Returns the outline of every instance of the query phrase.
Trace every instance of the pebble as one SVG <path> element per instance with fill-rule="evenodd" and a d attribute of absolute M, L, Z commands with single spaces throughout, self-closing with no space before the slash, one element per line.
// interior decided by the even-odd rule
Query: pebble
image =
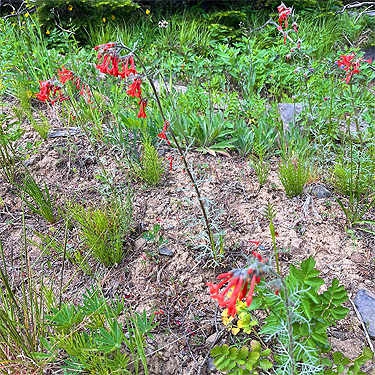
<path fill-rule="evenodd" d="M 146 242 L 147 241 L 143 238 L 140 238 L 136 240 L 134 244 L 135 244 L 135 250 L 139 250 Z"/>
<path fill-rule="evenodd" d="M 292 251 L 296 251 L 300 249 L 303 242 L 302 239 L 298 238 L 293 238 L 291 242 L 291 249 Z"/>
<path fill-rule="evenodd" d="M 159 252 L 161 255 L 172 256 L 174 255 L 175 251 L 176 250 L 171 249 L 166 246 L 163 246 L 159 248 Z"/>
<path fill-rule="evenodd" d="M 325 186 L 318 184 L 317 185 L 309 186 L 306 190 L 308 193 L 313 195 L 318 198 L 327 198 L 331 196 L 331 193 Z"/>
<path fill-rule="evenodd" d="M 369 335 L 372 339 L 375 339 L 375 296 L 368 291 L 364 289 L 360 289 L 358 292 L 354 302 L 367 328 Z"/>
<path fill-rule="evenodd" d="M 217 370 L 215 365 L 214 364 L 214 359 L 210 357 L 209 359 L 208 357 L 207 364 L 207 369 L 209 372 L 213 372 Z"/>

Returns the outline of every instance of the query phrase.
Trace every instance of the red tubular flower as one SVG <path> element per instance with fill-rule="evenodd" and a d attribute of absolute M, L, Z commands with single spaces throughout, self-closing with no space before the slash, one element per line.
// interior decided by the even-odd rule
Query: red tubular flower
<path fill-rule="evenodd" d="M 371 59 L 366 60 L 361 57 L 354 61 L 355 54 L 354 51 L 352 55 L 341 55 L 337 62 L 338 66 L 343 68 L 347 73 L 347 75 L 346 79 L 343 79 L 348 85 L 351 79 L 354 74 L 359 74 L 360 63 L 363 61 L 371 64 Z"/>
<path fill-rule="evenodd" d="M 147 99 L 141 99 L 138 104 L 140 104 L 140 110 L 137 116 L 139 118 L 145 118 L 147 117 L 145 111 L 145 109 L 147 105 Z"/>
<path fill-rule="evenodd" d="M 250 267 L 242 269 L 236 269 L 218 276 L 221 281 L 216 285 L 212 283 L 205 283 L 210 289 L 211 298 L 217 299 L 220 307 L 228 308 L 228 313 L 234 317 L 237 312 L 236 305 L 237 300 L 243 300 L 246 296 L 246 303 L 249 308 L 252 302 L 255 285 L 259 283 L 261 278 L 264 274 L 264 266 L 259 264 L 266 263 L 258 253 L 253 252 L 253 255 L 258 259 Z M 234 288 L 229 299 L 224 299 L 233 287 Z M 219 291 L 227 282 L 228 284 L 222 292 Z M 248 289 L 249 283 L 250 280 L 250 286 Z"/>
<path fill-rule="evenodd" d="M 164 123 L 162 132 L 159 135 L 158 133 L 158 137 L 162 140 L 166 140 L 169 146 L 171 144 L 167 137 L 165 133 L 167 131 L 169 124 L 166 120 L 165 123 Z"/>
<path fill-rule="evenodd" d="M 285 29 L 287 29 L 288 25 L 287 17 L 291 14 L 291 9 L 286 7 L 285 4 L 281 3 L 281 5 L 277 8 L 279 13 L 279 25 L 281 26 L 282 21 L 286 22 L 285 23 Z"/>
<path fill-rule="evenodd" d="M 124 58 L 126 59 L 122 59 L 122 72 L 120 74 L 121 78 L 123 79 L 129 75 L 128 72 L 129 57 Z"/>
<path fill-rule="evenodd" d="M 169 168 L 171 172 L 172 170 L 173 157 L 171 156 L 166 159 L 169 160 L 170 160 L 170 165 Z"/>
<path fill-rule="evenodd" d="M 53 86 L 49 80 L 47 81 L 39 81 L 40 83 L 40 91 L 36 96 L 38 99 L 44 102 L 45 102 L 50 99 L 49 98 L 50 93 Z"/>
<path fill-rule="evenodd" d="M 128 87 L 127 94 L 128 94 L 133 97 L 141 98 L 141 84 L 142 82 L 140 78 L 134 79 L 134 82 Z"/>
<path fill-rule="evenodd" d="M 138 74 L 136 70 L 135 71 L 135 66 L 134 57 L 132 56 L 131 55 L 129 60 L 130 64 L 130 69 L 128 71 L 128 77 L 131 74 L 135 75 Z"/>
<path fill-rule="evenodd" d="M 59 78 L 59 81 L 63 84 L 64 84 L 68 81 L 72 79 L 74 76 L 72 71 L 68 70 L 63 66 L 62 67 L 60 71 L 59 69 L 57 74 Z"/>

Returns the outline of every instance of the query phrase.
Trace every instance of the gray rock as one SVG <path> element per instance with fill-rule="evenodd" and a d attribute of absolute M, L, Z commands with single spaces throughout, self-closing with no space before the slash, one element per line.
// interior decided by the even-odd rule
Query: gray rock
<path fill-rule="evenodd" d="M 303 109 L 303 103 L 279 103 L 277 106 L 279 110 L 284 127 L 287 128 L 289 127 L 289 123 L 292 122 L 296 121 L 297 116 L 301 114 Z"/>
<path fill-rule="evenodd" d="M 59 130 L 50 132 L 48 136 L 49 138 L 64 137 L 68 136 L 69 135 L 73 135 L 81 133 L 81 130 L 77 127 L 69 127 L 68 130 Z"/>
<path fill-rule="evenodd" d="M 26 167 L 28 167 L 32 165 L 37 161 L 37 157 L 34 155 L 27 159 L 22 162 L 22 164 Z"/>
<path fill-rule="evenodd" d="M 209 359 L 208 357 L 207 364 L 207 369 L 209 372 L 213 372 L 217 370 L 215 365 L 214 364 L 214 359 L 210 357 Z"/>
<path fill-rule="evenodd" d="M 291 250 L 294 251 L 298 251 L 300 249 L 303 242 L 302 239 L 298 238 L 293 238 L 291 242 Z"/>
<path fill-rule="evenodd" d="M 317 184 L 318 185 L 314 185 L 307 188 L 307 192 L 312 195 L 313 195 L 318 198 L 326 198 L 331 196 L 331 192 L 325 187 L 323 185 Z"/>
<path fill-rule="evenodd" d="M 371 293 L 364 289 L 360 289 L 358 292 L 354 302 L 367 328 L 369 335 L 372 339 L 375 339 L 375 296 Z"/>
<path fill-rule="evenodd" d="M 172 256 L 174 255 L 175 251 L 176 250 L 171 249 L 166 246 L 163 246 L 159 248 L 159 252 L 161 255 Z"/>

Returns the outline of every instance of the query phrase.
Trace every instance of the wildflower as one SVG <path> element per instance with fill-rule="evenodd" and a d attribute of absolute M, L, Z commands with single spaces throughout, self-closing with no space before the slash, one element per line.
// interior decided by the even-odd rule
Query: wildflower
<path fill-rule="evenodd" d="M 132 74 L 134 75 L 138 74 L 136 70 L 135 71 L 135 66 L 134 57 L 132 56 L 131 55 L 129 59 L 130 65 L 130 69 L 128 71 L 128 75 Z"/>
<path fill-rule="evenodd" d="M 29 17 L 29 13 L 25 13 L 24 17 L 25 15 L 25 18 Z"/>
<path fill-rule="evenodd" d="M 59 69 L 57 74 L 59 78 L 59 80 L 62 84 L 66 84 L 65 83 L 73 78 L 73 72 L 69 70 L 67 70 L 63 65 L 60 72 L 60 70 Z"/>
<path fill-rule="evenodd" d="M 142 97 L 138 103 L 140 106 L 140 110 L 137 116 L 139 118 L 145 118 L 147 117 L 145 111 L 145 109 L 147 105 L 147 99 L 143 99 Z"/>
<path fill-rule="evenodd" d="M 73 10 L 73 6 L 71 5 L 69 5 L 68 8 L 69 11 L 72 11 Z"/>
<path fill-rule="evenodd" d="M 173 157 L 171 156 L 170 156 L 166 159 L 169 160 L 170 160 L 170 165 L 169 168 L 171 172 L 172 170 L 172 168 L 173 164 L 172 166 L 173 161 Z"/>
<path fill-rule="evenodd" d="M 169 24 L 168 21 L 164 20 L 162 20 L 158 22 L 158 27 L 161 28 L 167 28 Z"/>
<path fill-rule="evenodd" d="M 49 29 L 48 31 L 47 29 L 46 34 L 49 35 L 50 33 Z"/>
<path fill-rule="evenodd" d="M 150 10 L 148 9 L 147 8 L 145 12 L 147 16 L 148 15 L 150 14 Z"/>
<path fill-rule="evenodd" d="M 46 81 L 39 81 L 40 83 L 40 92 L 36 95 L 37 99 L 42 100 L 40 101 L 47 102 L 45 101 L 49 100 L 49 96 L 53 85 L 51 84 L 50 80 Z"/>
<path fill-rule="evenodd" d="M 355 60 L 354 61 L 355 55 L 354 51 L 352 55 L 343 55 L 343 53 L 337 61 L 338 66 L 343 68 L 347 73 L 347 75 L 346 79 L 343 79 L 348 85 L 351 79 L 354 74 L 359 74 L 360 70 L 359 70 L 361 61 L 366 62 L 367 62 L 371 64 L 371 59 L 366 60 L 362 58 L 362 57 Z"/>
<path fill-rule="evenodd" d="M 296 22 L 295 21 L 292 25 L 292 27 L 293 27 L 295 32 L 298 33 L 298 31 L 297 26 L 298 26 Z"/>
<path fill-rule="evenodd" d="M 113 15 L 111 15 L 111 20 L 114 21 L 115 20 L 115 16 Z"/>
<path fill-rule="evenodd" d="M 281 26 L 282 21 L 284 21 L 285 25 L 285 29 L 287 29 L 288 25 L 287 18 L 291 13 L 291 9 L 286 7 L 284 3 L 280 3 L 282 4 L 277 8 L 279 13 L 279 25 Z"/>
<path fill-rule="evenodd" d="M 106 21 L 106 18 L 104 16 L 102 19 L 103 23 L 107 22 Z"/>
<path fill-rule="evenodd" d="M 138 78 L 133 80 L 135 81 L 128 87 L 127 94 L 128 94 L 132 97 L 142 98 L 141 97 L 141 83 L 142 83 L 141 79 Z"/>
<path fill-rule="evenodd" d="M 169 146 L 171 144 L 167 137 L 165 133 L 167 131 L 169 124 L 166 120 L 165 123 L 164 123 L 162 132 L 159 135 L 158 133 L 158 137 L 162 140 L 166 140 Z"/>
<path fill-rule="evenodd" d="M 221 281 L 216 285 L 212 283 L 205 283 L 210 289 L 211 298 L 217 299 L 220 307 L 228 308 L 228 314 L 234 317 L 237 312 L 236 305 L 237 300 L 240 301 L 246 297 L 246 303 L 249 308 L 252 302 L 255 285 L 259 283 L 262 276 L 264 276 L 265 268 L 268 264 L 268 260 L 264 261 L 260 255 L 253 250 L 253 255 L 257 258 L 252 265 L 243 269 L 235 269 L 229 272 L 219 275 L 218 277 Z M 225 297 L 228 295 L 232 288 L 234 288 L 231 293 L 230 298 L 226 300 Z M 224 290 L 220 293 L 220 288 L 224 286 L 227 282 L 228 284 Z"/>

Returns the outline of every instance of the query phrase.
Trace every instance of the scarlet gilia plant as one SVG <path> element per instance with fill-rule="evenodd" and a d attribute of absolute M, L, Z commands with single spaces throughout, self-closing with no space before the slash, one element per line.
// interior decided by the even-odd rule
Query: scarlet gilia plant
<path fill-rule="evenodd" d="M 65 85 L 67 81 L 71 81 L 76 88 L 81 96 L 84 96 L 87 103 L 92 105 L 91 96 L 91 92 L 89 86 L 78 75 L 62 66 L 61 70 L 58 70 L 57 74 L 59 82 L 54 78 L 46 81 L 40 81 L 40 92 L 35 96 L 40 100 L 44 102 L 49 102 L 53 104 L 57 101 L 61 102 L 71 98 L 68 96 L 62 96 L 62 87 L 58 84 Z"/>
<path fill-rule="evenodd" d="M 257 252 L 253 251 L 255 259 L 253 263 L 247 267 L 242 269 L 235 269 L 229 272 L 219 275 L 218 279 L 222 280 L 216 285 L 210 282 L 205 284 L 210 288 L 211 298 L 218 300 L 220 307 L 228 308 L 228 314 L 234 317 L 237 312 L 237 307 L 236 309 L 237 301 L 243 300 L 246 296 L 246 303 L 249 308 L 252 302 L 255 285 L 259 283 L 262 277 L 272 269 L 268 259 L 263 259 Z M 227 282 L 228 284 L 222 292 L 219 291 Z M 231 292 L 229 300 L 224 298 Z"/>
<path fill-rule="evenodd" d="M 132 84 L 128 86 L 127 94 L 132 97 L 139 99 L 138 105 L 140 105 L 140 109 L 137 116 L 139 118 L 146 118 L 145 108 L 147 107 L 148 98 L 142 97 L 142 93 L 141 86 L 142 82 L 141 75 L 136 71 L 135 66 L 134 54 L 131 52 L 123 57 L 121 53 L 125 48 L 120 43 L 114 42 L 104 44 L 99 45 L 94 48 L 98 53 L 97 57 L 99 61 L 96 67 L 101 73 L 105 73 L 123 79 L 127 79 L 130 75 L 134 76 L 134 80 Z"/>
<path fill-rule="evenodd" d="M 338 66 L 343 68 L 347 73 L 347 78 L 342 80 L 349 84 L 351 79 L 354 74 L 359 74 L 360 70 L 359 70 L 361 61 L 362 62 L 366 62 L 371 64 L 371 58 L 367 60 L 366 60 L 362 57 L 355 59 L 356 55 L 354 52 L 350 55 L 341 55 L 337 62 Z"/>

